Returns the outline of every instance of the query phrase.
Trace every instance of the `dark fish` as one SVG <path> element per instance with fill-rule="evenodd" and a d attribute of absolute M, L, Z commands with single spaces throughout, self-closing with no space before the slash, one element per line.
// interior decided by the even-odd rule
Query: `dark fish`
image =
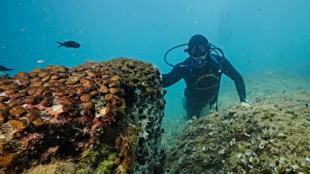
<path fill-rule="evenodd" d="M 15 69 L 10 69 L 0 65 L 0 71 L 10 71 Z"/>
<path fill-rule="evenodd" d="M 74 41 L 67 41 L 62 43 L 60 42 L 54 41 L 59 44 L 61 44 L 57 47 L 59 48 L 63 46 L 64 46 L 68 48 L 79 48 L 80 46 L 80 44 Z"/>

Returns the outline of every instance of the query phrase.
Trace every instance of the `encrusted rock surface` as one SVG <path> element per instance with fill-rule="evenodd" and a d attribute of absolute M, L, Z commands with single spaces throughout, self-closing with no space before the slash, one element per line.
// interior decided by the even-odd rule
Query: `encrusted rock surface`
<path fill-rule="evenodd" d="M 75 68 L 49 65 L 44 69 L 35 69 L 28 73 L 24 72 L 17 73 L 13 78 L 0 78 L 0 173 L 41 173 L 45 171 L 51 171 L 70 173 L 155 173 L 161 171 L 161 152 L 160 143 L 162 131 L 161 124 L 163 116 L 164 98 L 165 91 L 163 91 L 158 69 L 149 63 L 145 63 L 134 59 L 119 58 L 105 62 L 88 62 Z"/>
<path fill-rule="evenodd" d="M 239 173 L 250 173 L 254 174 L 261 173 L 297 173 L 301 174 L 310 173 L 310 91 L 301 91 L 275 95 L 276 96 L 254 98 L 251 107 L 236 107 L 229 110 L 211 114 L 198 120 L 189 122 L 185 127 L 183 134 L 179 138 L 173 152 L 168 158 L 165 164 L 165 173 Z"/>

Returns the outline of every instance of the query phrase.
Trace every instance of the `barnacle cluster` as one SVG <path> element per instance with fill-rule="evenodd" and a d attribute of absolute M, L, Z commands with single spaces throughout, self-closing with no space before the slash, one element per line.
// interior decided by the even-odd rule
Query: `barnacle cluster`
<path fill-rule="evenodd" d="M 34 69 L 28 73 L 24 72 L 17 73 L 13 78 L 0 79 L 0 172 L 6 173 L 23 172 L 27 168 L 34 167 L 42 163 L 47 164 L 52 163 L 52 159 L 75 161 L 76 173 L 92 173 L 96 171 L 107 171 L 117 173 L 128 173 L 141 170 L 146 171 L 150 168 L 154 169 L 159 166 L 160 154 L 160 148 L 153 149 L 150 145 L 160 142 L 162 130 L 160 125 L 163 116 L 164 100 L 164 92 L 161 87 L 161 81 L 158 69 L 151 64 L 142 62 L 134 59 L 120 58 L 104 62 L 87 62 L 75 68 L 68 68 L 64 66 L 58 66 L 50 65 L 43 69 Z"/>
<path fill-rule="evenodd" d="M 165 164 L 167 173 L 269 173 L 310 173 L 310 118 L 310 110 L 307 105 L 310 103 L 310 94 L 307 90 L 268 97 L 252 104 L 250 108 L 238 107 L 216 113 L 212 113 L 208 116 L 189 123 L 185 126 L 183 135 L 178 139 L 175 149 L 169 157 Z"/>

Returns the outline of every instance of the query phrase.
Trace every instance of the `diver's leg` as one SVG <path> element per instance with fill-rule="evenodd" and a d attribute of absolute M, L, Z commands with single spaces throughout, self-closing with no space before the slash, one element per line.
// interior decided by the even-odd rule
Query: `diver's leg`
<path fill-rule="evenodd" d="M 185 103 L 184 101 L 183 105 L 186 111 L 187 117 L 186 119 L 191 119 L 194 115 L 192 103 L 190 99 L 188 98 L 190 97 L 186 97 L 185 99 Z"/>
<path fill-rule="evenodd" d="M 191 105 L 187 103 L 186 110 L 187 115 L 187 119 L 190 119 L 196 115 L 194 111 L 194 107 Z"/>
<path fill-rule="evenodd" d="M 202 117 L 208 115 L 209 112 L 211 108 L 209 104 L 210 103 L 208 103 L 204 105 L 201 110 L 201 115 Z"/>
<path fill-rule="evenodd" d="M 194 101 L 190 99 L 189 100 L 187 99 L 186 103 L 186 107 L 187 119 L 191 119 L 195 116 L 197 118 L 201 117 L 200 116 L 200 114 L 202 107 L 203 106 L 201 106 Z"/>

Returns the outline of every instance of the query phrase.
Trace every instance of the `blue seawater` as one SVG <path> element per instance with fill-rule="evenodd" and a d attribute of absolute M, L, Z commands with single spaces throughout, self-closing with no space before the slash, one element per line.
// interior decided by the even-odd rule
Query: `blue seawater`
<path fill-rule="evenodd" d="M 297 68 L 304 69 L 309 69 L 310 61 L 310 0 L 304 0 L 218 0 L 158 0 L 154 1 L 146 0 L 60 0 L 14 0 L 0 2 L 0 65 L 16 69 L 12 72 L 8 72 L 12 77 L 15 73 L 24 71 L 28 72 L 35 68 L 43 68 L 50 64 L 74 67 L 87 61 L 105 61 L 119 57 L 137 58 L 143 61 L 150 62 L 159 67 L 162 73 L 167 73 L 172 69 L 164 63 L 163 56 L 166 50 L 179 44 L 187 43 L 191 36 L 198 33 L 206 36 L 211 43 L 223 49 L 227 58 L 242 75 L 272 70 L 279 70 L 292 71 Z M 185 113 L 182 106 L 184 82 L 181 81 L 167 89 L 166 117 L 177 117 Z M 167 58 L 171 63 L 175 64 L 183 60 L 187 57 L 182 48 L 178 48 L 170 53 Z M 58 48 L 55 41 L 67 41 L 74 40 L 81 44 L 80 49 Z M 37 60 L 48 60 L 43 63 L 37 63 Z M 223 82 L 230 81 L 227 77 L 223 77 Z"/>

